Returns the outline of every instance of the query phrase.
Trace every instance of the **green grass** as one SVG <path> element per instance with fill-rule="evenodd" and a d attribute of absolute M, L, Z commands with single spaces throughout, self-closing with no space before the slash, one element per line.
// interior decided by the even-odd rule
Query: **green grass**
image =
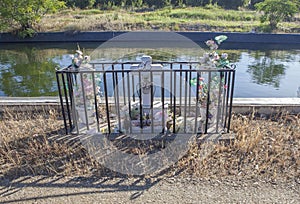
<path fill-rule="evenodd" d="M 200 20 L 216 20 L 237 21 L 244 21 L 259 20 L 256 15 L 254 11 L 241 11 L 229 10 L 224 13 L 224 11 L 225 10 L 216 8 L 207 10 L 208 9 L 200 8 L 189 8 L 185 9 L 176 9 L 172 10 L 169 16 L 173 18 L 185 19 Z"/>
<path fill-rule="evenodd" d="M 45 16 L 37 30 L 46 32 L 49 31 L 65 31 L 69 30 L 92 31 L 105 31 L 109 30 L 120 31 L 150 30 L 181 31 L 217 31 L 240 32 L 248 32 L 255 28 L 261 31 L 267 30 L 260 24 L 259 15 L 254 11 L 250 11 L 226 10 L 215 7 L 204 8 L 200 7 L 189 7 L 187 8 L 166 8 L 153 11 L 139 12 L 135 12 L 131 10 L 124 10 L 120 9 L 116 10 L 105 10 L 105 11 L 96 9 L 84 10 L 65 10 L 58 13 Z M 284 22 L 279 24 L 279 28 L 277 32 L 290 32 L 299 33 L 300 27 L 298 14 L 293 22 Z"/>
<path fill-rule="evenodd" d="M 104 12 L 98 9 L 91 9 L 89 10 L 80 10 L 79 9 L 78 14 L 83 15 L 90 15 L 101 14 Z"/>

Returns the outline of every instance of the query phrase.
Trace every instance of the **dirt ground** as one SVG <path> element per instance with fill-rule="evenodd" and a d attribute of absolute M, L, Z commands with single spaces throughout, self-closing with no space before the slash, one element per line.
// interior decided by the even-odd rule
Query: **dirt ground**
<path fill-rule="evenodd" d="M 38 176 L 36 177 L 21 177 L 14 180 L 2 179 L 0 182 L 0 202 L 3 203 L 98 203 L 300 203 L 300 184 L 295 181 L 285 182 L 267 182 L 259 180 L 237 180 L 236 178 L 219 180 L 215 179 L 211 180 L 189 177 L 171 177 L 167 178 L 163 177 L 141 178 L 118 178 L 74 177 L 48 177 Z"/>

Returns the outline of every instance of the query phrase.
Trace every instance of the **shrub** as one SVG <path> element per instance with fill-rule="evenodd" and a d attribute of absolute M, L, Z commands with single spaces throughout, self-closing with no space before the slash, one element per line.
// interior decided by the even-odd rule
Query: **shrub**
<path fill-rule="evenodd" d="M 0 0 L 0 18 L 3 24 L 14 29 L 18 30 L 17 34 L 18 32 L 23 37 L 32 36 L 34 32 L 34 25 L 40 22 L 42 16 L 48 13 L 55 12 L 59 9 L 64 7 L 65 3 L 59 0 L 21 0 L 23 1 L 17 0 Z"/>
<path fill-rule="evenodd" d="M 296 1 L 290 0 L 283 1 L 281 0 L 266 0 L 264 1 L 256 4 L 255 6 L 258 11 L 262 11 L 264 13 L 261 17 L 261 22 L 263 23 L 268 21 L 271 29 L 272 31 L 276 29 L 279 22 L 292 17 L 298 12 L 298 9 Z"/>

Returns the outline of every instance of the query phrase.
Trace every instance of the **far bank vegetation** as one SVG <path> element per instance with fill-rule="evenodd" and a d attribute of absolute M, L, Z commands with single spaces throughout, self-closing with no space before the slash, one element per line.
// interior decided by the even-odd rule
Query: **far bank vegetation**
<path fill-rule="evenodd" d="M 289 0 L 285 1 L 275 0 L 238 0 L 234 1 L 222 0 L 163 0 L 159 1 L 153 0 L 118 0 L 114 1 L 108 0 L 46 0 L 41 4 L 37 4 L 38 0 L 4 0 L 0 2 L 0 31 L 5 32 L 13 32 L 18 34 L 22 37 L 32 36 L 37 32 L 48 32 L 65 31 L 69 32 L 90 31 L 125 31 L 148 30 L 185 31 L 258 32 L 300 33 L 300 16 L 299 12 L 300 4 L 300 0 Z"/>

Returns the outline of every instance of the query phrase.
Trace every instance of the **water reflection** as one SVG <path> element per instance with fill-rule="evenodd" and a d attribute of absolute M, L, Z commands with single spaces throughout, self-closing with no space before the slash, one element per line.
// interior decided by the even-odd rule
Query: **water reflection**
<path fill-rule="evenodd" d="M 54 68 L 58 65 L 49 58 L 51 55 L 51 51 L 50 53 L 44 50 L 38 50 L 34 48 L 26 48 L 21 51 L 12 51 L 10 50 L 2 51 L 0 55 L 1 67 L 0 82 L 0 89 L 7 96 L 57 96 L 57 89 L 55 81 Z"/>
<path fill-rule="evenodd" d="M 255 60 L 252 64 L 248 66 L 248 68 L 247 72 L 251 74 L 253 82 L 258 84 L 269 85 L 279 89 L 280 86 L 280 80 L 284 77 L 285 73 L 286 66 L 282 63 L 278 61 L 279 58 L 280 57 L 276 56 L 276 52 L 268 51 L 264 52 L 255 52 L 254 56 Z"/>
<path fill-rule="evenodd" d="M 54 45 L 48 46 L 27 46 L 22 44 L 9 47 L 0 47 L 0 96 L 57 96 L 57 88 L 55 74 L 55 67 L 59 66 L 63 67 L 69 65 L 71 59 L 69 55 L 74 53 L 76 49 L 76 45 L 68 46 L 57 45 L 56 49 Z M 237 65 L 235 97 L 296 97 L 300 92 L 299 88 L 300 84 L 299 80 L 300 76 L 300 50 L 283 51 L 275 50 L 262 51 L 244 50 L 220 50 L 220 52 L 227 52 L 231 61 Z M 203 54 L 196 50 L 189 50 L 184 52 L 180 51 L 167 52 L 163 51 L 157 52 L 154 50 L 141 51 L 147 54 L 152 55 L 154 60 L 169 61 L 193 61 Z M 110 51 L 105 50 L 101 53 L 98 53 L 100 58 L 108 60 L 115 56 L 120 56 L 120 53 L 116 54 L 116 50 Z M 125 60 L 135 60 L 138 53 L 124 49 L 121 54 Z M 94 45 L 95 47 L 88 47 L 84 52 L 91 56 L 98 45 Z M 86 45 L 79 45 L 84 48 Z"/>

